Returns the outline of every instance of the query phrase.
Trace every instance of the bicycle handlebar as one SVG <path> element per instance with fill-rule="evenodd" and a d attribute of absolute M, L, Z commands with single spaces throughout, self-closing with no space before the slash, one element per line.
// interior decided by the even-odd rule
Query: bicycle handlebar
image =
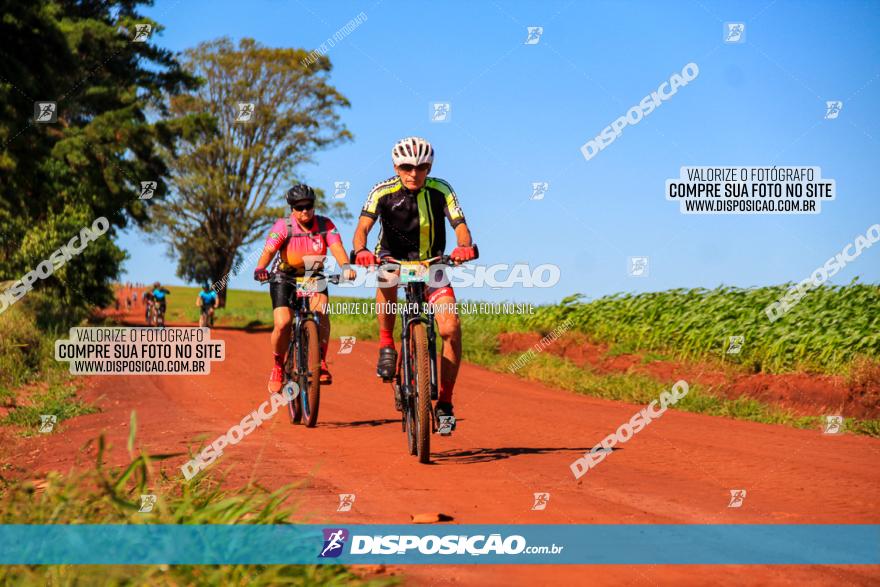
<path fill-rule="evenodd" d="M 308 277 L 312 277 L 316 279 L 324 279 L 337 286 L 341 281 L 345 281 L 340 274 L 328 275 L 294 276 L 290 276 L 283 273 L 271 273 L 269 280 L 260 282 L 261 286 L 273 281 L 277 283 L 287 283 L 295 285 L 297 280 Z"/>
<path fill-rule="evenodd" d="M 420 262 L 431 264 L 436 261 L 440 261 L 440 263 L 445 265 L 456 264 L 456 263 L 449 255 L 441 255 Z M 399 264 L 402 262 L 412 262 L 410 261 L 402 261 L 389 256 L 385 256 L 379 259 L 380 263 L 379 265 L 371 265 L 371 267 L 380 266 L 387 263 L 394 264 Z M 479 258 L 479 250 L 477 245 L 473 243 L 472 247 L 474 251 L 474 258 L 471 260 L 475 260 Z M 356 251 L 351 251 L 349 258 L 351 264 L 356 264 Z"/>

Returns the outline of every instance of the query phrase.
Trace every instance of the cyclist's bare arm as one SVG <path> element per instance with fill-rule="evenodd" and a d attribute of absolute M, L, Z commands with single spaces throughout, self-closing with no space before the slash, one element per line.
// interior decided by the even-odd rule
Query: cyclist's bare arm
<path fill-rule="evenodd" d="M 264 248 L 262 253 L 257 263 L 256 268 L 266 268 L 269 264 L 275 255 L 275 250 Z"/>
<path fill-rule="evenodd" d="M 462 222 L 456 226 L 454 230 L 456 235 L 457 241 L 459 247 L 470 247 L 473 243 L 471 235 L 466 223 Z"/>
<path fill-rule="evenodd" d="M 360 216 L 354 233 L 353 244 L 353 250 L 357 252 L 366 247 L 368 234 L 375 223 L 375 219 L 370 218 L 366 216 Z"/>
<path fill-rule="evenodd" d="M 349 262 L 346 253 L 345 249 L 341 242 L 337 243 L 333 243 L 329 248 L 329 251 L 332 255 L 339 265 L 341 267 L 345 266 Z"/>

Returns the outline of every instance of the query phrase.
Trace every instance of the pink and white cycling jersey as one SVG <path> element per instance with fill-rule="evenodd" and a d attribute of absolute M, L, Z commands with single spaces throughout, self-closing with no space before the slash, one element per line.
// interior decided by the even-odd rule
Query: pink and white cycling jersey
<path fill-rule="evenodd" d="M 313 217 L 310 228 L 302 228 L 291 214 L 290 221 L 293 231 L 293 236 L 288 237 L 287 219 L 281 218 L 274 224 L 266 241 L 265 250 L 273 253 L 279 251 L 286 239 L 286 245 L 280 252 L 282 264 L 282 270 L 286 270 L 283 265 L 302 268 L 304 264 L 303 257 L 308 256 L 325 256 L 330 245 L 343 242 L 335 225 L 329 218 L 321 217 L 324 225 L 325 234 L 319 234 L 319 227 L 318 216 Z"/>

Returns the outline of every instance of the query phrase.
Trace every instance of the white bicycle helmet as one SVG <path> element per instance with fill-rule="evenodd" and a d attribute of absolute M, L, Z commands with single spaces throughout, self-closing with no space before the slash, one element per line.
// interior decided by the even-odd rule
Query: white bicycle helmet
<path fill-rule="evenodd" d="M 433 163 L 434 151 L 430 143 L 426 140 L 420 137 L 407 137 L 397 142 L 392 149 L 392 159 L 395 166 L 403 164 L 419 165 L 425 163 Z"/>

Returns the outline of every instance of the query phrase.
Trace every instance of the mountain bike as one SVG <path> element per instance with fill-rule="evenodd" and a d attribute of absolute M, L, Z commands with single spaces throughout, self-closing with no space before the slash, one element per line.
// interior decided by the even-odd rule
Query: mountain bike
<path fill-rule="evenodd" d="M 146 323 L 147 327 L 152 326 L 154 318 L 154 305 L 152 301 L 148 300 L 146 301 L 145 318 Z"/>
<path fill-rule="evenodd" d="M 435 324 L 433 314 L 426 300 L 426 283 L 431 280 L 432 271 L 431 267 L 436 261 L 445 266 L 453 266 L 450 256 L 443 255 L 421 261 L 404 261 L 388 256 L 382 258 L 380 268 L 399 267 L 398 285 L 405 288 L 405 302 L 401 311 L 401 350 L 394 378 L 384 382 L 390 382 L 394 391 L 395 407 L 402 412 L 402 430 L 406 434 L 408 451 L 412 455 L 417 455 L 420 463 L 430 463 L 430 434 L 437 433 L 444 437 L 450 435 L 455 426 L 455 418 L 450 416 L 437 417 L 432 404 L 438 397 L 438 378 Z M 475 260 L 478 256 L 478 248 L 474 245 Z"/>
<path fill-rule="evenodd" d="M 157 327 L 164 328 L 165 324 L 165 316 L 166 308 L 165 304 L 155 303 L 152 305 L 154 306 L 153 310 L 155 326 Z"/>
<path fill-rule="evenodd" d="M 290 340 L 284 363 L 284 377 L 281 392 L 287 395 L 289 416 L 292 424 L 303 423 L 310 428 L 317 425 L 320 402 L 320 369 L 321 357 L 319 331 L 319 316 L 310 309 L 310 298 L 322 289 L 320 285 L 323 280 L 335 284 L 339 283 L 341 275 L 324 276 L 316 273 L 308 276 L 293 276 L 278 272 L 271 274 L 270 281 L 295 285 L 287 304 L 293 312 Z"/>
<path fill-rule="evenodd" d="M 205 327 L 212 328 L 214 324 L 214 314 L 211 310 L 214 306 L 211 304 L 201 304 L 200 308 L 200 312 L 199 327 Z"/>

